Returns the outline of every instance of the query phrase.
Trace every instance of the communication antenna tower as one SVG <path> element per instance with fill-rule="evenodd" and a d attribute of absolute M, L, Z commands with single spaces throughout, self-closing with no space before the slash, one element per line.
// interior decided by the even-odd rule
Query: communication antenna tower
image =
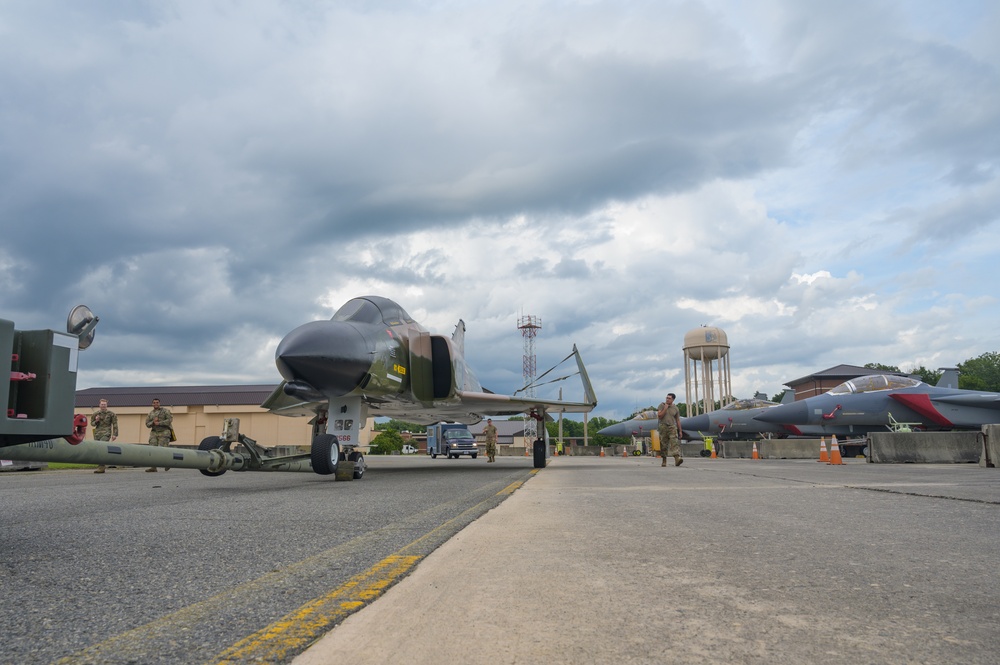
<path fill-rule="evenodd" d="M 517 327 L 521 332 L 523 340 L 523 361 L 522 365 L 524 385 L 526 386 L 525 397 L 535 397 L 535 388 L 533 384 L 536 377 L 536 357 L 534 347 L 534 340 L 541 327 L 541 319 L 535 316 L 523 315 L 519 318 Z M 528 445 L 538 438 L 536 420 L 529 415 L 525 421 L 524 436 Z"/>

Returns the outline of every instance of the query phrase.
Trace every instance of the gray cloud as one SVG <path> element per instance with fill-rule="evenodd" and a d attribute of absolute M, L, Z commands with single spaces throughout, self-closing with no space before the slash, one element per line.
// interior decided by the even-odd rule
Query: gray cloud
<path fill-rule="evenodd" d="M 532 3 L 513 12 L 504 4 L 242 4 L 96 2 L 77 7 L 42 2 L 5 8 L 0 27 L 0 315 L 24 326 L 57 326 L 71 305 L 84 300 L 103 316 L 98 343 L 86 354 L 84 383 L 177 383 L 277 379 L 269 355 L 283 332 L 362 293 L 387 294 L 443 332 L 465 317 L 472 363 L 500 391 L 518 387 L 521 345 L 513 324 L 519 310 L 544 316 L 539 358 L 559 360 L 574 341 L 583 349 L 608 409 L 620 415 L 676 384 L 683 332 L 704 323 L 723 324 L 748 365 L 736 368 L 742 394 L 840 362 L 892 362 L 995 350 L 998 326 L 979 306 L 993 294 L 970 278 L 995 256 L 998 130 L 997 10 L 987 3 L 966 3 L 942 16 L 934 3 L 853 2 L 824 7 L 775 0 L 749 11 L 736 2 Z M 947 316 L 976 317 L 977 336 L 959 338 Z"/>

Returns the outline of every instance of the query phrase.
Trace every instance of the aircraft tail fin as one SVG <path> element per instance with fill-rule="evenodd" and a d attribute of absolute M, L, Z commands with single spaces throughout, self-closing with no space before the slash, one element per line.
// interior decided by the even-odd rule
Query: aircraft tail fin
<path fill-rule="evenodd" d="M 452 341 L 453 345 L 464 358 L 464 339 L 466 328 L 464 321 L 460 319 L 456 325 L 455 329 L 452 336 Z"/>
<path fill-rule="evenodd" d="M 935 387 L 952 388 L 958 389 L 959 370 L 956 368 L 940 368 L 943 373 L 937 382 Z"/>
<path fill-rule="evenodd" d="M 794 390 L 785 390 L 780 401 L 780 404 L 789 404 L 795 401 L 795 394 Z"/>
<path fill-rule="evenodd" d="M 590 379 L 579 352 L 574 343 L 573 349 L 582 383 L 583 383 L 584 395 L 583 401 L 596 407 L 597 401 L 596 394 L 591 383 Z"/>

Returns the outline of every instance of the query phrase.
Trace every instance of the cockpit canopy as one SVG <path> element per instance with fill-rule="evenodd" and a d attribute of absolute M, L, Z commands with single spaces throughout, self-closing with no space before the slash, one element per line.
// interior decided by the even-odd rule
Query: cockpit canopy
<path fill-rule="evenodd" d="M 375 296 L 366 296 L 353 299 L 344 304 L 332 317 L 332 321 L 340 321 L 360 323 L 395 325 L 403 323 L 414 323 L 413 319 L 396 303 L 386 298 Z"/>
<path fill-rule="evenodd" d="M 747 399 L 741 399 L 722 407 L 722 410 L 746 410 L 764 407 L 776 406 L 778 403 L 772 401 L 754 398 Z"/>
<path fill-rule="evenodd" d="M 827 392 L 834 395 L 860 393 L 907 388 L 921 385 L 921 381 L 908 377 L 893 375 L 876 374 L 858 377 L 845 382 Z"/>

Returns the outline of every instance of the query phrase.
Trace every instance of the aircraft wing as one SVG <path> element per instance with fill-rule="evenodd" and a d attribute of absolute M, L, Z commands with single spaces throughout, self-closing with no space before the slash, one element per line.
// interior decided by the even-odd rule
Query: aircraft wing
<path fill-rule="evenodd" d="M 383 416 L 423 424 L 432 424 L 443 421 L 460 422 L 473 425 L 488 416 L 508 416 L 543 410 L 548 412 L 577 413 L 590 412 L 597 402 L 589 403 L 515 397 L 490 393 L 460 392 L 456 394 L 458 401 L 426 407 L 419 404 L 386 402 L 381 400 L 367 401 L 371 416 Z M 306 401 L 283 393 L 283 381 L 260 406 L 277 415 L 296 417 L 311 417 L 328 408 L 326 401 Z"/>
<path fill-rule="evenodd" d="M 560 413 L 583 413 L 591 411 L 596 406 L 596 402 L 574 402 L 502 395 L 490 393 L 480 393 L 458 392 L 458 396 L 462 401 L 463 407 L 471 411 L 484 415 L 513 415 L 535 411 L 543 411 Z"/>
<path fill-rule="evenodd" d="M 411 403 L 398 403 L 373 401 L 368 403 L 370 416 L 377 417 L 383 416 L 414 423 L 429 424 L 446 421 L 474 425 L 489 416 L 510 416 L 544 410 L 548 413 L 581 413 L 591 411 L 594 405 L 566 401 L 522 398 L 478 392 L 458 392 L 455 401 L 427 406 Z"/>

